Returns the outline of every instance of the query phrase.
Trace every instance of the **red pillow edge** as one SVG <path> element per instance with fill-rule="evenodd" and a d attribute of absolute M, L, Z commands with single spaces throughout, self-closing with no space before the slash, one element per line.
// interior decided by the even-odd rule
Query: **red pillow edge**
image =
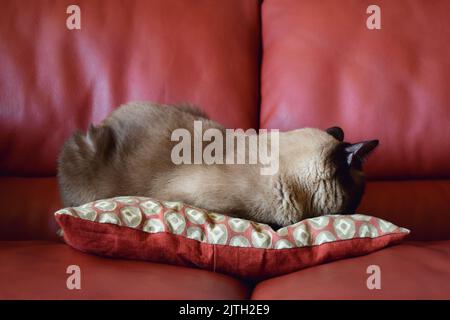
<path fill-rule="evenodd" d="M 261 280 L 300 270 L 304 268 L 343 258 L 364 255 L 401 241 L 409 234 L 405 233 L 393 233 L 373 238 L 357 238 L 335 241 L 318 245 L 297 248 L 277 249 L 247 248 L 205 243 L 167 232 L 155 233 L 150 233 L 128 227 L 90 221 L 67 215 L 57 215 L 56 219 L 63 231 L 65 242 L 72 247 L 83 252 L 113 258 L 123 258 L 140 260 L 206 269 L 215 272 L 219 272 L 246 279 Z"/>

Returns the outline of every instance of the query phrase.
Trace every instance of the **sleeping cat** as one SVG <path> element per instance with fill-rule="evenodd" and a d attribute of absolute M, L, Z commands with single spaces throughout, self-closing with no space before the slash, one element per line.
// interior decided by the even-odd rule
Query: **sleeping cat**
<path fill-rule="evenodd" d="M 302 219 L 325 214 L 350 214 L 357 208 L 364 190 L 364 176 L 361 163 L 378 144 L 377 139 L 353 144 L 343 142 L 344 136 L 342 129 L 335 127 L 325 130 L 308 128 L 279 133 L 279 171 L 273 175 L 260 175 L 260 164 L 225 165 L 221 164 L 174 164 L 171 158 L 171 152 L 176 142 L 170 140 L 174 129 L 184 128 L 193 133 L 195 120 L 202 121 L 203 129 L 216 128 L 224 132 L 224 128 L 193 107 L 169 106 L 137 102 L 123 105 L 96 127 L 91 125 L 85 135 L 79 131 L 67 140 L 59 156 L 58 180 L 64 206 L 75 206 L 99 199 L 123 195 L 146 196 L 161 200 L 179 201 L 212 211 L 279 226 L 287 226 Z"/>

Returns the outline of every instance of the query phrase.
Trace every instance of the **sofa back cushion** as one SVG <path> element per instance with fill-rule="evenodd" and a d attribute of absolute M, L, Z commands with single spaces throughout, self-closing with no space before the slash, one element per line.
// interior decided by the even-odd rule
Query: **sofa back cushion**
<path fill-rule="evenodd" d="M 77 129 L 85 129 L 90 122 L 98 123 L 113 109 L 123 103 L 133 100 L 149 100 L 160 103 L 174 103 L 185 102 L 197 104 L 213 118 L 227 126 L 245 128 L 258 126 L 260 34 L 260 9 L 258 0 L 230 0 L 218 2 L 207 0 L 188 1 L 168 0 L 143 0 L 121 1 L 117 0 L 75 1 L 81 12 L 81 30 L 70 30 L 66 27 L 67 9 L 72 2 L 39 0 L 26 2 L 7 0 L 2 2 L 0 16 L 0 175 L 41 176 L 55 174 L 57 154 L 64 140 Z"/>
<path fill-rule="evenodd" d="M 402 0 L 394 1 L 380 0 L 375 2 L 381 10 L 381 29 L 367 29 L 366 22 L 371 15 L 365 12 L 373 2 L 345 0 L 265 0 L 262 6 L 262 27 L 263 46 L 261 127 L 285 130 L 308 126 L 323 128 L 338 125 L 343 128 L 349 141 L 379 138 L 380 146 L 368 162 L 366 170 L 371 178 L 421 178 L 450 177 L 450 58 L 450 38 L 449 1 L 414 1 Z"/>

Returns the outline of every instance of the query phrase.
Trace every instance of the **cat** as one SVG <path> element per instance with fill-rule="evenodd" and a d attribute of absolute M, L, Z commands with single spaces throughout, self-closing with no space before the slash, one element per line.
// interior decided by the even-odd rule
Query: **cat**
<path fill-rule="evenodd" d="M 203 129 L 214 128 L 224 132 L 224 127 L 211 120 L 203 113 L 194 107 L 161 105 L 143 102 L 133 102 L 121 106 L 97 126 L 90 125 L 86 133 L 76 132 L 64 144 L 58 159 L 58 179 L 61 196 L 65 206 L 76 206 L 99 199 L 128 195 L 144 196 L 167 201 L 180 201 L 207 210 L 277 226 L 286 226 L 307 218 L 329 214 L 351 214 L 356 210 L 364 191 L 365 181 L 362 166 L 364 159 L 378 146 L 378 139 L 351 144 L 344 141 L 344 132 L 339 126 L 323 130 L 308 128 L 279 133 L 279 171 L 272 175 L 260 175 L 260 164 L 225 165 L 221 164 L 187 164 L 175 165 L 171 159 L 171 150 L 177 142 L 171 141 L 171 134 L 175 129 L 184 128 L 192 132 L 194 121 L 202 121 Z"/>

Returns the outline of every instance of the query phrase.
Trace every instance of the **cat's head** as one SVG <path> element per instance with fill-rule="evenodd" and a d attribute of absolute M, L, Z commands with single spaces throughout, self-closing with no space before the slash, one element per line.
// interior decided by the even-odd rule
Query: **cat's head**
<path fill-rule="evenodd" d="M 353 214 L 360 202 L 364 191 L 365 181 L 363 170 L 363 164 L 368 155 L 378 146 L 378 140 L 371 140 L 354 143 L 344 142 L 344 131 L 338 127 L 333 127 L 324 131 L 317 129 L 306 128 L 283 133 L 280 137 L 280 180 L 281 186 L 292 199 L 284 199 L 297 207 L 296 214 L 290 212 L 284 219 L 284 225 L 297 222 L 302 219 L 327 214 Z"/>

